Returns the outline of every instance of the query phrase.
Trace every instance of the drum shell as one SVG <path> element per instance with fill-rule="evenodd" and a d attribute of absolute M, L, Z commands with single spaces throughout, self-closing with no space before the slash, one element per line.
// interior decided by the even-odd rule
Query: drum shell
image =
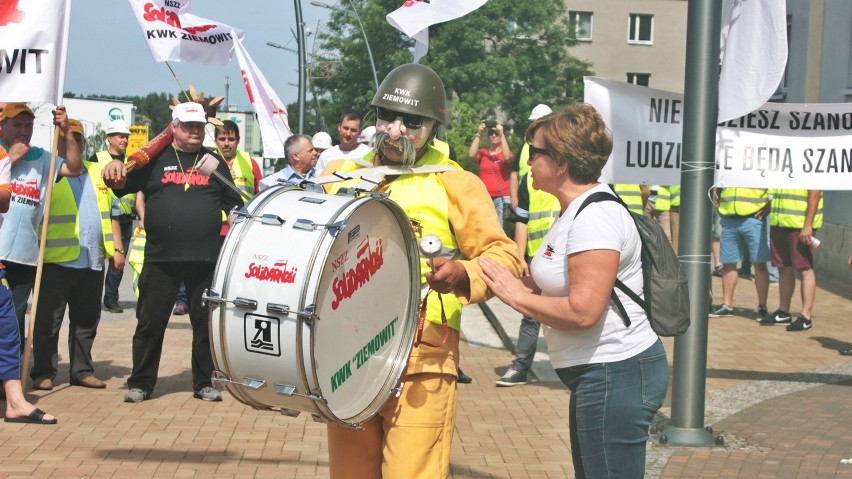
<path fill-rule="evenodd" d="M 281 410 L 288 413 L 307 412 L 321 419 L 356 425 L 375 415 L 397 387 L 406 364 L 416 328 L 420 288 L 419 258 L 409 221 L 400 207 L 386 198 L 341 196 L 308 192 L 290 185 L 266 190 L 245 205 L 251 218 L 234 224 L 225 241 L 210 290 L 222 296 L 211 310 L 210 333 L 215 366 L 220 375 L 229 378 L 225 388 L 238 400 L 253 407 Z"/>

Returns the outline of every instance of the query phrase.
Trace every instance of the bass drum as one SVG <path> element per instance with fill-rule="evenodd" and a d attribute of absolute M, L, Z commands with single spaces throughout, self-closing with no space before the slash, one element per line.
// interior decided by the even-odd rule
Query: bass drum
<path fill-rule="evenodd" d="M 287 185 L 262 191 L 248 203 L 225 239 L 210 290 L 204 296 L 211 303 L 210 330 L 215 367 L 213 384 L 223 385 L 237 400 L 255 408 L 279 410 L 289 416 L 308 411 L 319 421 L 334 421 L 354 427 L 372 417 L 401 386 L 399 379 L 404 372 L 416 329 L 420 291 L 419 255 L 411 224 L 400 207 L 385 197 L 326 195 Z"/>

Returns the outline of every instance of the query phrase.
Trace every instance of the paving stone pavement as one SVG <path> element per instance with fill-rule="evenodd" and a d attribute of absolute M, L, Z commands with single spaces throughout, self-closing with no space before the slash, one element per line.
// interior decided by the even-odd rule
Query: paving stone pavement
<path fill-rule="evenodd" d="M 155 477 L 223 477 L 327 478 L 328 474 L 325 427 L 304 414 L 296 418 L 249 408 L 227 394 L 219 404 L 192 399 L 189 355 L 191 332 L 187 316 L 173 316 L 166 335 L 158 385 L 152 399 L 136 405 L 122 402 L 131 365 L 130 346 L 135 323 L 135 305 L 125 279 L 122 288 L 124 314 L 104 312 L 94 348 L 96 375 L 108 383 L 107 389 L 96 390 L 68 385 L 67 324 L 60 338 L 60 370 L 54 391 L 29 391 L 27 396 L 41 408 L 60 417 L 58 427 L 0 423 L 0 477 L 100 478 Z M 649 442 L 646 477 L 673 478 L 852 477 L 852 389 L 852 359 L 837 355 L 837 349 L 852 346 L 852 292 L 848 284 L 822 283 L 817 295 L 813 329 L 793 334 L 780 326 L 763 327 L 754 322 L 755 293 L 751 281 L 739 281 L 735 317 L 709 319 L 705 423 L 726 440 L 723 447 L 660 446 Z M 451 462 L 451 478 L 572 478 L 567 419 L 568 393 L 550 368 L 543 342 L 533 368 L 537 379 L 522 387 L 496 388 L 494 382 L 510 363 L 511 353 L 504 343 L 516 337 L 520 316 L 493 299 L 485 313 L 477 306 L 465 307 L 461 367 L 475 382 L 459 386 L 459 405 Z M 664 425 L 671 411 L 670 396 L 657 419 Z M 777 304 L 777 286 L 770 287 L 770 312 Z M 673 339 L 664 338 L 670 362 L 673 358 Z M 716 302 L 722 293 L 718 278 L 713 278 Z M 794 298 L 794 313 L 799 306 L 798 291 Z"/>

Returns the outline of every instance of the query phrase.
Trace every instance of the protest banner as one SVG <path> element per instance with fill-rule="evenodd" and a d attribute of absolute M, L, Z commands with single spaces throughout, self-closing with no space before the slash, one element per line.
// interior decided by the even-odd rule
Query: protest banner
<path fill-rule="evenodd" d="M 720 71 L 718 91 L 719 101 L 718 121 L 722 122 L 748 114 L 768 101 L 776 90 L 783 76 L 787 62 L 787 21 L 785 0 L 722 0 L 722 20 L 720 40 Z"/>
<path fill-rule="evenodd" d="M 0 99 L 7 102 L 22 102 L 60 104 L 63 93 L 71 4 L 71 0 L 29 0 L 5 1 L 0 13 L 0 94 Z"/>
<path fill-rule="evenodd" d="M 715 185 L 725 187 L 784 188 L 835 190 L 852 190 L 852 103 L 819 104 L 766 103 L 757 110 L 719 125 L 716 134 Z M 689 168 L 689 159 L 683 157 L 681 143 L 684 112 L 683 95 L 679 94 L 595 77 L 586 77 L 585 82 L 585 101 L 595 106 L 613 133 L 613 152 L 602 173 L 601 182 L 670 185 L 680 185 L 681 168 Z"/>
<path fill-rule="evenodd" d="M 156 62 L 170 61 L 209 65 L 224 65 L 230 61 L 234 38 L 243 38 L 243 32 L 225 24 L 196 16 L 191 13 L 191 0 L 129 0 L 135 17 L 143 33 L 152 56 Z"/>
<path fill-rule="evenodd" d="M 386 15 L 386 19 L 390 25 L 416 41 L 415 48 L 415 63 L 428 52 L 428 26 L 449 21 L 464 16 L 485 4 L 488 0 L 469 0 L 465 1 L 451 0 L 406 0 L 401 7 Z"/>
<path fill-rule="evenodd" d="M 288 124 L 288 116 L 283 103 L 269 84 L 265 77 L 251 58 L 239 39 L 235 39 L 234 43 L 238 61 L 249 99 L 256 114 L 261 133 L 263 148 L 263 156 L 269 158 L 282 158 L 286 157 L 284 142 L 293 134 Z"/>

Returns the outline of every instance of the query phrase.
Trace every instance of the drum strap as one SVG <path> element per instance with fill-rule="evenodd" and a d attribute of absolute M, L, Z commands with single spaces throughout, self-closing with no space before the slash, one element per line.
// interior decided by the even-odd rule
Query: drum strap
<path fill-rule="evenodd" d="M 422 335 L 426 319 L 427 303 L 429 297 L 427 293 L 422 302 L 419 315 L 416 337 L 415 336 L 414 348 L 419 347 L 420 343 L 433 347 L 439 347 L 447 341 L 449 334 L 449 328 L 442 299 L 440 293 L 436 293 L 441 307 L 441 315 L 443 331 L 443 335 L 442 342 L 438 345 L 436 345 L 426 341 L 422 341 Z"/>

